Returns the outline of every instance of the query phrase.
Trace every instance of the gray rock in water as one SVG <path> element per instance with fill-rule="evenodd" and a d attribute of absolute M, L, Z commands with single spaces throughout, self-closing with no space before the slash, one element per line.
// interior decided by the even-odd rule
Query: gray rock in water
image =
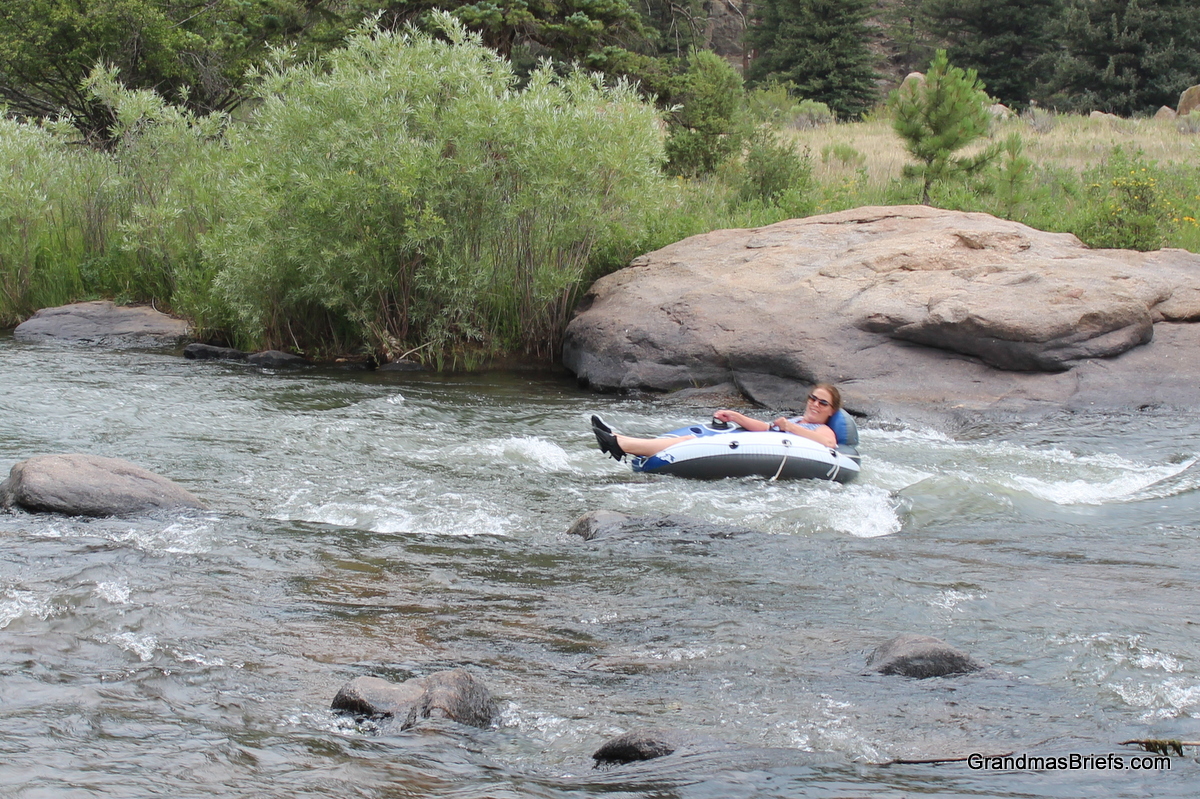
<path fill-rule="evenodd" d="M 937 638 L 923 635 L 905 634 L 893 638 L 876 648 L 869 658 L 867 664 L 868 669 L 886 675 L 900 675 L 920 679 L 969 673 L 981 670 L 985 666 L 965 653 Z"/>
<path fill-rule="evenodd" d="M 488 727 L 495 715 L 494 701 L 485 685 L 463 669 L 453 669 L 411 679 L 401 683 L 394 683 L 375 677 L 360 677 L 348 683 L 339 690 L 332 703 L 332 709 L 365 716 L 394 718 L 400 721 L 403 729 L 411 728 L 423 719 L 438 718 L 482 728 Z"/>
<path fill-rule="evenodd" d="M 199 360 L 221 360 L 246 361 L 249 353 L 233 348 L 219 347 L 201 343 L 192 343 L 185 347 L 183 353 L 184 359 Z"/>
<path fill-rule="evenodd" d="M 93 517 L 122 516 L 156 510 L 205 507 L 201 501 L 176 483 L 124 460 L 83 454 L 37 455 L 13 466 L 7 479 L 0 486 L 0 505 L 7 507 L 17 506 L 29 511 Z"/>
<path fill-rule="evenodd" d="M 678 515 L 656 516 L 636 516 L 608 510 L 596 510 L 587 513 L 577 519 L 568 530 L 568 534 L 580 536 L 584 541 L 638 538 L 650 538 L 686 542 L 728 538 L 754 533 L 752 529 L 713 524 Z"/>
<path fill-rule="evenodd" d="M 174 318 L 148 307 L 134 306 L 117 306 L 109 301 L 95 301 L 43 309 L 14 329 L 14 339 L 25 342 L 53 341 L 120 348 L 156 348 L 175 347 L 190 338 L 190 328 L 186 321 Z"/>
<path fill-rule="evenodd" d="M 253 365 L 265 368 L 294 368 L 308 366 L 312 363 L 300 356 L 277 350 L 268 350 L 249 355 L 245 358 L 247 362 Z"/>
<path fill-rule="evenodd" d="M 655 728 L 648 728 L 631 731 L 611 738 L 603 743 L 592 756 L 597 766 L 629 763 L 654 759 L 677 753 L 692 753 L 700 751 L 720 750 L 729 748 L 729 744 L 712 738 L 683 731 Z"/>
<path fill-rule="evenodd" d="M 1107 407 L 1154 405 L 1200 407 L 1200 364 L 1190 347 L 1200 336 L 1200 255 L 1174 249 L 1149 253 L 1089 249 L 1071 234 L 1048 233 L 984 214 L 947 211 L 920 206 L 864 208 L 788 221 L 753 230 L 722 230 L 686 239 L 634 260 L 631 266 L 601 278 L 589 289 L 564 334 L 563 364 L 597 390 L 664 391 L 733 382 L 752 401 L 774 409 L 803 406 L 803 391 L 818 379 L 839 383 L 850 409 L 872 414 L 889 405 L 924 408 L 1022 410 L 1039 404 L 1070 405 L 1078 393 L 1101 398 Z M 1173 371 L 1148 374 L 1134 355 L 1149 350 L 1177 364 Z M 1172 325 L 1187 329 L 1160 341 L 1158 330 Z M 1093 380 L 1103 382 L 1106 391 L 1089 391 Z"/>

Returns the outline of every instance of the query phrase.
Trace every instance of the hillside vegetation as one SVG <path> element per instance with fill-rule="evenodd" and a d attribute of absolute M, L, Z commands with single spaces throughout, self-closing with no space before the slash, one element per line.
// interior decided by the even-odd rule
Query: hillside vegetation
<path fill-rule="evenodd" d="M 590 282 L 644 252 L 716 228 L 749 226 L 864 205 L 918 203 L 994 214 L 1047 230 L 1073 232 L 1091 246 L 1153 249 L 1167 245 L 1200 251 L 1200 116 L 1161 120 L 1058 114 L 1033 105 L 1006 120 L 983 113 L 986 83 L 937 54 L 925 88 L 898 93 L 855 118 L 837 116 L 822 101 L 797 96 L 795 83 L 765 80 L 747 90 L 738 71 L 708 50 L 691 48 L 659 80 L 662 95 L 648 95 L 646 85 L 552 63 L 520 66 L 520 43 L 497 44 L 453 15 L 430 13 L 424 29 L 365 25 L 316 58 L 278 49 L 245 67 L 238 80 L 251 101 L 206 111 L 126 82 L 118 65 L 94 67 L 80 88 L 86 115 L 0 117 L 0 325 L 13 326 L 39 308 L 98 297 L 149 303 L 187 317 L 213 342 L 389 360 L 407 358 L 446 368 L 472 367 L 499 358 L 554 361 L 568 314 Z"/>

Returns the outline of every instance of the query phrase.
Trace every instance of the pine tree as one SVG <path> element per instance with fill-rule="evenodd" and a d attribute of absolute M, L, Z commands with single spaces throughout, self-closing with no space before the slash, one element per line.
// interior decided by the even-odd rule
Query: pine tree
<path fill-rule="evenodd" d="M 1071 111 L 1101 110 L 1124 115 L 1152 112 L 1163 105 L 1174 106 L 1180 92 L 1200 79 L 1200 17 L 1192 0 L 1069 0 L 1058 35 L 1064 50 L 1041 101 Z"/>
<path fill-rule="evenodd" d="M 1022 107 L 1028 104 L 1045 72 L 1049 54 L 1056 48 L 1052 36 L 1062 13 L 1063 0 L 926 0 L 923 10 L 925 22 L 931 34 L 946 43 L 949 60 L 963 68 L 975 69 L 988 86 L 989 93 L 1011 107 Z"/>
<path fill-rule="evenodd" d="M 865 22 L 871 10 L 870 0 L 765 0 L 757 7 L 754 23 L 747 31 L 747 42 L 758 52 L 751 63 L 748 77 L 751 85 L 773 82 L 792 82 L 796 96 L 824 103 L 842 117 L 857 117 L 877 100 L 873 58 L 867 44 L 869 37 Z"/>
<path fill-rule="evenodd" d="M 965 71 L 948 63 L 946 51 L 939 49 L 923 81 L 909 80 L 889 96 L 888 106 L 893 115 L 893 127 L 904 140 L 905 148 L 919 163 L 905 166 L 904 175 L 923 180 L 922 203 L 929 204 L 929 191 L 932 184 L 955 175 L 974 172 L 986 165 L 998 153 L 993 147 L 971 158 L 955 158 L 952 154 L 986 135 L 989 123 L 988 97 L 974 70 Z"/>

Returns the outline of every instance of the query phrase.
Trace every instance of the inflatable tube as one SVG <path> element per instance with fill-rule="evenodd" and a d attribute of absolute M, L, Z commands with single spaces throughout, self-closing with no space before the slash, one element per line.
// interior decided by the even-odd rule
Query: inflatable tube
<path fill-rule="evenodd" d="M 751 432 L 738 427 L 710 425 L 694 425 L 668 433 L 663 437 L 696 436 L 651 456 L 633 458 L 632 467 L 635 472 L 672 475 L 700 479 L 718 479 L 729 477 L 761 476 L 771 479 L 823 479 L 844 483 L 852 482 L 860 472 L 860 457 L 854 445 L 858 442 L 857 430 L 850 416 L 843 414 L 849 424 L 834 428 L 840 443 L 836 450 L 807 438 L 780 432 Z"/>

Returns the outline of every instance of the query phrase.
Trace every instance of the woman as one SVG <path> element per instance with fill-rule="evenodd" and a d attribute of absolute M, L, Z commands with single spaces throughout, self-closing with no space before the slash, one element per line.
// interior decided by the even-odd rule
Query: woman
<path fill-rule="evenodd" d="M 749 431 L 762 431 L 777 430 L 810 439 L 831 448 L 837 448 L 836 434 L 827 423 L 841 407 L 840 393 L 835 386 L 821 382 L 813 388 L 808 395 L 804 415 L 789 419 L 782 416 L 770 423 L 748 417 L 736 411 L 724 409 L 715 412 L 712 417 L 719 421 L 733 423 Z M 638 456 L 650 456 L 679 443 L 696 438 L 690 435 L 677 437 L 645 439 L 616 434 L 597 416 L 592 416 L 593 430 L 602 451 L 619 461 L 627 454 Z"/>

